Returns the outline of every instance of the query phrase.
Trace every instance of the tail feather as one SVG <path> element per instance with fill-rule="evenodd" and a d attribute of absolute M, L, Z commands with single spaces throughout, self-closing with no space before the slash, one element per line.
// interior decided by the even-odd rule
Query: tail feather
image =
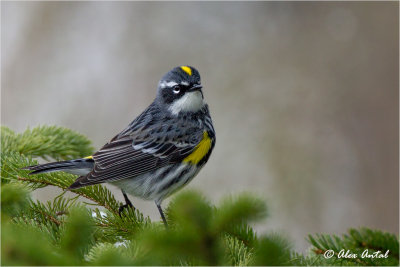
<path fill-rule="evenodd" d="M 41 173 L 59 171 L 65 169 L 76 166 L 70 161 L 63 161 L 59 162 L 55 162 L 37 165 L 31 166 L 29 166 L 21 169 L 27 170 L 31 170 L 34 172 L 29 173 L 29 175 Z"/>
<path fill-rule="evenodd" d="M 54 162 L 43 164 L 25 167 L 21 169 L 27 170 L 31 170 L 32 172 L 28 174 L 30 175 L 51 172 L 60 171 L 64 171 L 75 174 L 81 174 L 83 170 L 83 172 L 90 172 L 90 171 L 93 167 L 94 163 L 93 159 L 89 159 L 83 158 L 84 159 L 70 160 L 66 161 Z"/>

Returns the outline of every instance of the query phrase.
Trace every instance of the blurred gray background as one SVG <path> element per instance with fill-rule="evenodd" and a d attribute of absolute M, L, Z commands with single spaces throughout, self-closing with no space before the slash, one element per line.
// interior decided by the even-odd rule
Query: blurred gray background
<path fill-rule="evenodd" d="M 210 106 L 217 134 L 217 144 L 208 164 L 188 187 L 202 192 L 216 204 L 225 195 L 248 191 L 260 195 L 269 203 L 270 217 L 256 228 L 261 232 L 272 230 L 286 234 L 300 251 L 306 248 L 305 235 L 316 232 L 341 233 L 350 227 L 364 226 L 375 227 L 397 233 L 399 224 L 398 125 L 399 50 L 398 2 L 173 2 L 1 2 L 2 10 L 2 45 L 1 123 L 17 131 L 41 124 L 55 124 L 71 128 L 88 136 L 97 149 L 121 130 L 153 100 L 159 78 L 172 67 L 185 64 L 195 66 L 200 71 L 206 99 Z M 153 219 L 160 219 L 154 203 L 133 199 L 136 206 Z M 53 197 L 60 192 L 52 188 L 37 192 L 36 197 L 43 200 Z M 116 190 L 118 199 L 123 197 Z"/>

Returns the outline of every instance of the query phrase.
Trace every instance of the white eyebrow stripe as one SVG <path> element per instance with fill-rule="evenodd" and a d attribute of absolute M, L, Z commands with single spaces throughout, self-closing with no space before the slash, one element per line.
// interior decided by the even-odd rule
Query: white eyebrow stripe
<path fill-rule="evenodd" d="M 176 82 L 171 81 L 169 82 L 164 82 L 160 83 L 160 87 L 164 88 L 167 87 L 172 87 L 178 85 Z"/>
<path fill-rule="evenodd" d="M 190 84 L 187 82 L 183 81 L 182 80 L 181 85 L 188 86 Z"/>

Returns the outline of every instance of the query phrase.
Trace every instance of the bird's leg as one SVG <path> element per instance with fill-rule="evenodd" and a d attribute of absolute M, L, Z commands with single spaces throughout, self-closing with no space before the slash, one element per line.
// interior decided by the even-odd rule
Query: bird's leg
<path fill-rule="evenodd" d="M 121 214 L 125 207 L 126 208 L 131 208 L 135 209 L 135 208 L 129 199 L 127 195 L 123 189 L 121 189 L 123 195 L 125 200 L 125 204 L 120 206 L 118 212 L 120 217 L 121 215 Z"/>
<path fill-rule="evenodd" d="M 161 205 L 156 202 L 156 205 L 158 209 L 164 224 L 166 228 L 167 229 L 168 229 L 168 225 L 164 215 L 163 211 L 161 207 Z"/>

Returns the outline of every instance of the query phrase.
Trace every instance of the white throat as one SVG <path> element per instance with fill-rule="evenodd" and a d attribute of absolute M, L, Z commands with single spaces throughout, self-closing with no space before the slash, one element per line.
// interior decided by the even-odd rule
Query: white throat
<path fill-rule="evenodd" d="M 188 92 L 184 94 L 181 98 L 174 101 L 169 108 L 169 110 L 172 114 L 176 115 L 180 113 L 181 111 L 188 112 L 196 112 L 200 110 L 204 105 L 205 103 L 203 99 L 202 93 L 198 91 L 194 91 L 192 92 Z"/>

